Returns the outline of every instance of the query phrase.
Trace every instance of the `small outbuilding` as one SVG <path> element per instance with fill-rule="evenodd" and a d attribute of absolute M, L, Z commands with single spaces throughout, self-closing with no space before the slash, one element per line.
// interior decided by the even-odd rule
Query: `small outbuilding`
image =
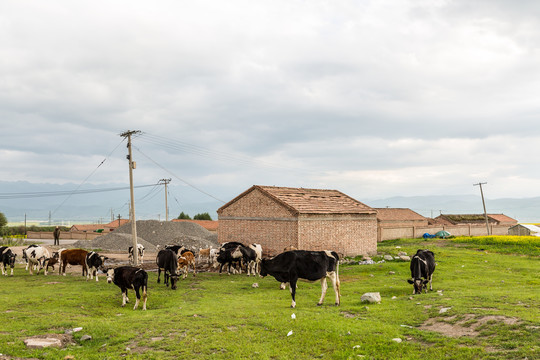
<path fill-rule="evenodd" d="M 257 243 L 261 244 L 266 253 L 275 254 L 282 252 L 285 247 L 293 246 L 298 249 L 313 250 L 332 250 L 348 256 L 374 254 L 377 250 L 377 211 L 337 190 L 311 189 L 254 185 L 244 192 L 217 210 L 219 221 L 218 241 L 222 243 L 232 241 L 238 241 L 246 244 Z"/>
<path fill-rule="evenodd" d="M 540 236 L 540 227 L 535 225 L 519 224 L 509 228 L 508 233 L 508 235 L 521 236 Z"/>

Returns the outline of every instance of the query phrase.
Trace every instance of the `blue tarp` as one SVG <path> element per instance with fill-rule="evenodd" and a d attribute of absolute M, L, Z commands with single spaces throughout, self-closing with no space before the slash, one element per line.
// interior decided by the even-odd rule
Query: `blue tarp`
<path fill-rule="evenodd" d="M 436 236 L 428 233 L 424 233 L 423 236 L 424 239 L 430 238 L 434 238 Z"/>

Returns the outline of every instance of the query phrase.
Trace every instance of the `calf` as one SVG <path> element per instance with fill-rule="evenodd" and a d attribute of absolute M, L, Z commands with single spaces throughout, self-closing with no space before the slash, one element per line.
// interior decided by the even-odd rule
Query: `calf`
<path fill-rule="evenodd" d="M 199 248 L 198 257 L 197 259 L 199 263 L 201 262 L 202 258 L 206 258 L 208 264 L 210 261 L 210 252 L 212 249 L 213 248 L 209 248 L 205 249 Z"/>
<path fill-rule="evenodd" d="M 1 247 L 0 248 L 0 260 L 1 274 L 7 276 L 8 274 L 7 269 L 8 265 L 11 269 L 11 274 L 9 275 L 13 276 L 13 272 L 16 256 L 9 247 L 3 246 Z"/>
<path fill-rule="evenodd" d="M 28 269 L 31 275 L 33 275 L 33 271 L 34 267 L 37 268 L 37 275 L 40 271 L 44 267 L 44 274 L 47 275 L 47 265 L 50 255 L 47 249 L 43 247 L 39 246 L 33 246 L 22 251 L 26 255 L 28 263 Z"/>
<path fill-rule="evenodd" d="M 322 305 L 328 287 L 326 277 L 330 278 L 335 292 L 335 304 L 340 305 L 340 283 L 338 274 L 339 262 L 339 257 L 337 253 L 333 251 L 315 251 L 295 250 L 282 253 L 271 259 L 262 259 L 261 266 L 260 276 L 264 277 L 271 274 L 277 281 L 289 283 L 292 300 L 291 308 L 296 307 L 295 297 L 297 280 L 300 278 L 310 281 L 321 280 L 322 293 L 318 305 Z"/>
<path fill-rule="evenodd" d="M 148 275 L 146 271 L 137 267 L 127 266 L 123 266 L 113 269 L 109 269 L 106 271 L 108 283 L 113 283 L 121 289 L 122 293 L 122 308 L 129 301 L 127 293 L 127 289 L 134 289 L 135 291 L 137 300 L 133 309 L 136 310 L 138 307 L 140 299 L 140 294 L 139 290 L 142 289 L 143 301 L 143 305 L 142 310 L 146 310 L 147 294 L 147 289 Z"/>
<path fill-rule="evenodd" d="M 67 249 L 60 252 L 59 269 L 59 274 L 63 274 L 65 277 L 65 271 L 67 264 L 74 265 L 82 265 L 82 276 L 87 275 L 86 262 L 86 256 L 88 255 L 88 251 L 81 249 Z"/>
<path fill-rule="evenodd" d="M 143 260 L 145 248 L 144 247 L 142 244 L 137 244 L 137 255 L 138 263 L 143 264 Z M 134 261 L 134 257 L 133 246 L 129 246 L 128 251 L 128 259 L 131 265 Z"/>
<path fill-rule="evenodd" d="M 435 265 L 434 254 L 432 251 L 419 249 L 415 255 L 411 259 L 410 265 L 411 275 L 411 279 L 407 280 L 409 284 L 413 284 L 413 294 L 421 293 L 424 288 L 427 294 L 427 283 L 429 282 L 431 292 L 432 290 L 432 276 L 435 269 Z"/>
<path fill-rule="evenodd" d="M 98 280 L 98 270 L 102 269 L 103 266 L 106 259 L 106 257 L 98 254 L 98 253 L 92 251 L 86 255 L 85 263 L 86 263 L 87 280 L 92 279 L 94 274 L 95 274 L 96 279 L 96 283 Z"/>
<path fill-rule="evenodd" d="M 49 270 L 49 267 L 52 267 L 53 272 L 54 270 L 54 266 L 59 263 L 59 260 L 60 252 L 56 251 L 57 252 L 53 252 L 52 256 L 47 263 L 46 269 Z"/>
<path fill-rule="evenodd" d="M 156 259 L 156 263 L 158 267 L 158 274 L 157 283 L 160 283 L 160 275 L 162 270 L 164 273 L 164 282 L 167 287 L 169 286 L 169 276 L 171 280 L 171 289 L 176 290 L 176 283 L 178 279 L 177 268 L 177 259 L 176 255 L 173 250 L 167 249 L 163 249 L 158 252 Z"/>
<path fill-rule="evenodd" d="M 190 265 L 193 269 L 193 276 L 197 275 L 196 274 L 195 256 L 194 255 L 191 251 L 187 251 L 178 257 L 178 270 L 183 272 L 183 277 L 184 279 L 187 277 L 189 270 Z"/>

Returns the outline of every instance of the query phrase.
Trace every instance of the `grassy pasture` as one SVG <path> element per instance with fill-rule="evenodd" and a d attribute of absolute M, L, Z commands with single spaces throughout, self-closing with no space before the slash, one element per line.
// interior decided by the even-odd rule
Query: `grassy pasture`
<path fill-rule="evenodd" d="M 538 250 L 540 243 L 534 239 L 512 240 L 511 246 L 500 239 L 494 241 L 483 238 L 460 238 L 452 240 L 397 240 L 379 244 L 379 253 L 395 255 L 401 250 L 411 255 L 420 247 L 434 250 L 437 266 L 434 276 L 434 292 L 412 296 L 412 286 L 405 282 L 410 275 L 408 262 L 395 261 L 372 265 L 341 265 L 342 305 L 335 307 L 333 291 L 329 288 L 324 306 L 316 307 L 321 285 L 299 282 L 297 293 L 297 309 L 290 309 L 290 292 L 279 290 L 279 283 L 270 277 L 262 279 L 240 275 L 229 276 L 206 273 L 180 281 L 176 292 L 156 282 L 157 274 L 149 272 L 148 311 L 132 310 L 135 294 L 130 290 L 130 304 L 122 309 L 119 289 L 103 280 L 86 282 L 81 276 L 29 276 L 19 264 L 13 277 L 0 277 L 0 311 L 3 321 L 0 330 L 0 354 L 21 358 L 62 359 L 71 354 L 76 359 L 170 359 L 197 358 L 250 359 L 443 359 L 540 359 L 540 258 L 528 255 Z M 23 340 L 34 335 L 59 334 L 77 327 L 84 328 L 73 336 L 74 344 L 61 349 L 27 349 Z M 382 304 L 365 304 L 360 302 L 361 295 L 367 292 L 381 292 Z M 469 332 L 464 336 L 454 336 L 450 330 Z M 88 342 L 79 340 L 87 334 L 93 337 Z M 403 339 L 400 344 L 394 338 Z M 258 288 L 251 287 L 256 281 Z"/>

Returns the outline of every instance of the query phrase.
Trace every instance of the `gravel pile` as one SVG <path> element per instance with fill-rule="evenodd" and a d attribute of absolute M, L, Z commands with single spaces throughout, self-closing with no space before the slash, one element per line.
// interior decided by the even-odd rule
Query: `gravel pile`
<path fill-rule="evenodd" d="M 136 222 L 138 243 L 142 244 L 150 252 L 155 252 L 158 245 L 162 247 L 169 244 L 178 245 L 182 245 L 186 247 L 197 251 L 201 248 L 218 247 L 217 234 L 210 232 L 198 224 L 187 222 L 163 222 L 155 220 L 140 220 Z M 113 232 L 98 237 L 90 241 L 79 241 L 73 244 L 74 247 L 97 248 L 108 250 L 121 251 L 127 251 L 128 247 L 132 245 L 131 224 L 129 223 L 120 227 Z"/>

